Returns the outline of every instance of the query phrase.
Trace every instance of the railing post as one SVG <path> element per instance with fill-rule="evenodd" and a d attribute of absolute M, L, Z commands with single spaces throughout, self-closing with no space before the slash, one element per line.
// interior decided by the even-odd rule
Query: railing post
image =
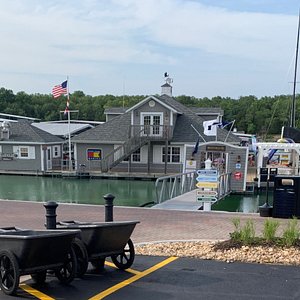
<path fill-rule="evenodd" d="M 102 197 L 105 199 L 105 222 L 112 222 L 113 220 L 113 201 L 115 197 L 115 196 L 111 194 L 107 194 Z"/>
<path fill-rule="evenodd" d="M 56 209 L 58 206 L 58 204 L 54 201 L 48 201 L 44 206 L 46 210 L 46 228 L 49 229 L 56 229 Z"/>

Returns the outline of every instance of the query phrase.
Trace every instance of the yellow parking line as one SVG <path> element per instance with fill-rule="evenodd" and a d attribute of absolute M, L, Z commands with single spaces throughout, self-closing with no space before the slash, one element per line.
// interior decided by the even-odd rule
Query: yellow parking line
<path fill-rule="evenodd" d="M 141 273 L 140 271 L 134 270 L 130 268 L 126 269 L 125 271 L 136 275 Z M 105 265 L 106 265 L 113 268 L 117 268 L 114 263 L 108 262 L 110 261 L 105 261 Z"/>
<path fill-rule="evenodd" d="M 88 299 L 89 300 L 95 300 L 102 299 L 107 296 L 124 287 L 142 278 L 159 269 L 177 259 L 179 258 L 177 257 L 169 257 L 169 258 L 140 273 L 135 275 L 132 277 L 120 283 L 115 285 L 108 289 Z"/>
<path fill-rule="evenodd" d="M 41 292 L 25 284 L 20 284 L 19 287 L 28 293 L 34 296 L 39 299 L 44 300 L 54 300 L 56 299 L 48 296 L 49 295 L 44 294 Z"/>

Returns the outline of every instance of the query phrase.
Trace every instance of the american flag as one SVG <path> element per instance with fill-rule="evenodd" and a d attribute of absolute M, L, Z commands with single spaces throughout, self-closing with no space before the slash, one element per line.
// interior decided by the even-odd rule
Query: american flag
<path fill-rule="evenodd" d="M 57 98 L 62 95 L 68 94 L 67 87 L 67 80 L 62 83 L 62 84 L 54 86 L 52 90 L 52 94 L 54 98 Z"/>

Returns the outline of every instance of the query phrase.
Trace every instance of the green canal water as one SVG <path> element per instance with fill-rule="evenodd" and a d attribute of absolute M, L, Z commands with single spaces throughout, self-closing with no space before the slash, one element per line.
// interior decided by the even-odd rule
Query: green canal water
<path fill-rule="evenodd" d="M 148 202 L 155 201 L 156 197 L 154 181 L 125 180 L 97 179 L 71 179 L 31 176 L 0 175 L 0 199 L 16 200 L 35 201 L 39 202 L 54 201 L 67 203 L 96 204 L 100 205 L 104 204 L 103 196 L 109 193 L 115 195 L 114 206 L 129 206 L 138 207 Z M 264 204 L 266 197 L 265 193 L 254 195 L 230 195 L 212 207 L 213 210 L 237 212 L 258 212 L 258 206 Z"/>

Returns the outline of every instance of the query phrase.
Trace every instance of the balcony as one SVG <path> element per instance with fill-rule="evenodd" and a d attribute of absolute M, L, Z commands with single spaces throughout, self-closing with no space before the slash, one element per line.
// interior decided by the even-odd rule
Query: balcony
<path fill-rule="evenodd" d="M 143 137 L 147 137 L 148 140 L 155 141 L 162 141 L 169 140 L 172 138 L 173 134 L 173 126 L 165 125 L 131 125 L 130 130 L 130 137 L 138 136 Z"/>

